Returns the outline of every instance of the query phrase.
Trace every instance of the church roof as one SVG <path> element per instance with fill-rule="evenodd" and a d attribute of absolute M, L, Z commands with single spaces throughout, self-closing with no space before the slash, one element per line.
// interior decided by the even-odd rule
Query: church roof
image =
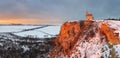
<path fill-rule="evenodd" d="M 92 14 L 86 14 L 86 16 L 92 16 Z"/>

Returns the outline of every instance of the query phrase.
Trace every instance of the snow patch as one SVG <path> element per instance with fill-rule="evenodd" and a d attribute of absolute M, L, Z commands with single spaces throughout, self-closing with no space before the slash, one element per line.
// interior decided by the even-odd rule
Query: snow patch
<path fill-rule="evenodd" d="M 24 49 L 24 52 L 29 51 L 29 47 L 28 46 L 24 46 L 23 44 L 22 48 Z"/>

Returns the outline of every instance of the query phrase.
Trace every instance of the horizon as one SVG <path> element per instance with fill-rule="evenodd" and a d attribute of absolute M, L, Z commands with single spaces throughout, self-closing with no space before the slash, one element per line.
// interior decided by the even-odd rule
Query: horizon
<path fill-rule="evenodd" d="M 0 5 L 0 24 L 61 24 L 66 21 L 77 20 L 85 20 L 85 12 L 87 8 L 89 12 L 93 14 L 93 15 L 96 20 L 110 18 L 120 18 L 119 16 L 120 16 L 119 10 L 120 10 L 119 4 L 120 2 L 119 0 L 91 0 L 92 1 L 88 0 L 50 0 L 52 1 L 46 0 L 35 0 L 37 1 L 31 0 L 1 0 Z"/>

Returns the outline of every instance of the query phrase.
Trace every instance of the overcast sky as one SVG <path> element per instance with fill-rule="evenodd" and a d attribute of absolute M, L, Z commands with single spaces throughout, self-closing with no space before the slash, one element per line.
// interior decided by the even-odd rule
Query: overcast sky
<path fill-rule="evenodd" d="M 89 12 L 93 14 L 95 19 L 102 19 L 112 17 L 110 18 L 116 17 L 114 18 L 119 18 L 120 16 L 120 0 L 0 0 L 0 20 L 12 20 L 10 19 L 19 20 L 17 19 L 21 20 L 25 20 L 29 22 L 31 19 L 31 21 L 35 21 L 36 22 L 37 20 L 37 23 L 60 23 L 64 21 L 73 20 L 81 20 L 85 19 L 85 12 L 87 8 Z"/>

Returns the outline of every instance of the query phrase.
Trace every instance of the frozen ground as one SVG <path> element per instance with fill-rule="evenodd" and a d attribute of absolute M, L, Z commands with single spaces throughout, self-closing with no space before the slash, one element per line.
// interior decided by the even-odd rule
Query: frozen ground
<path fill-rule="evenodd" d="M 8 26 L 10 25 L 4 26 L 5 25 L 0 25 L 0 57 L 8 58 L 9 56 L 13 58 L 15 58 L 19 56 L 22 58 L 28 58 L 32 57 L 34 58 L 35 56 L 39 58 L 43 58 L 48 57 L 48 53 L 54 46 L 52 41 L 52 45 L 51 43 L 52 39 L 54 39 L 55 36 L 59 34 L 60 26 L 61 25 L 36 25 L 38 26 L 31 25 L 27 26 L 29 25 L 21 26 L 23 25 L 16 26 L 18 25 L 12 25 Z M 78 43 L 74 45 L 76 46 L 74 47 L 72 52 L 71 57 L 73 57 L 77 56 L 83 58 L 81 57 L 88 56 L 85 58 L 101 58 L 99 57 L 103 56 L 103 58 L 111 58 L 111 56 L 117 56 L 115 57 L 120 58 L 120 44 L 116 44 L 116 45 L 110 43 L 106 43 L 103 39 L 103 42 L 101 42 L 102 40 L 100 42 L 100 34 L 96 32 L 94 37 L 93 38 L 89 37 L 86 37 L 90 40 L 84 40 L 86 36 L 89 33 L 87 32 L 83 35 L 83 36 L 82 40 L 77 42 Z M 95 26 L 96 29 L 98 25 L 99 29 L 101 25 L 102 24 L 106 23 L 105 24 L 109 25 L 110 28 L 115 29 L 114 33 L 119 33 L 119 40 L 120 38 L 120 21 L 102 20 L 96 20 L 97 24 Z M 93 30 L 94 30 L 94 28 L 89 30 L 87 31 Z M 13 52 L 15 53 L 10 53 Z M 49 40 L 46 40 L 47 39 Z M 60 58 L 60 55 L 59 56 Z"/>
<path fill-rule="evenodd" d="M 43 57 L 47 58 L 48 56 L 49 51 L 54 47 L 54 43 L 52 41 L 56 36 L 59 33 L 60 25 L 0 25 L 0 58 L 45 58 Z"/>
<path fill-rule="evenodd" d="M 32 25 L 25 26 L 27 25 L 23 26 L 25 25 L 13 25 L 7 26 L 9 25 L 5 26 L 4 25 L 0 26 L 0 33 L 12 33 L 19 36 L 24 37 L 31 36 L 32 37 L 43 38 L 54 37 L 59 33 L 60 25 L 36 25 L 38 26 L 34 25 L 36 26 Z"/>
<path fill-rule="evenodd" d="M 55 37 L 58 33 L 59 35 L 59 32 L 60 26 L 48 26 L 46 27 L 37 29 L 23 32 L 15 33 L 13 34 L 17 34 L 16 35 L 24 37 L 29 36 L 40 38 L 44 38 Z"/>
<path fill-rule="evenodd" d="M 61 48 L 56 48 L 57 49 L 53 51 L 55 51 L 55 56 L 54 54 L 51 56 L 54 56 L 54 58 L 120 58 L 120 44 L 114 44 L 108 41 L 106 36 L 105 34 L 101 32 L 101 28 L 102 24 L 106 24 L 109 28 L 107 29 L 112 30 L 113 30 L 112 32 L 113 34 L 111 35 L 116 34 L 118 34 L 115 36 L 118 36 L 119 34 L 119 37 L 116 39 L 120 39 L 120 26 L 120 21 L 108 20 L 95 20 L 92 25 L 92 23 L 89 25 L 85 25 L 82 31 L 80 30 L 82 32 L 77 34 L 81 34 L 76 38 L 75 36 L 75 39 L 78 39 L 70 52 L 69 51 L 67 56 L 66 54 L 68 53 L 63 53 L 67 50 L 70 51 L 65 47 L 64 49 L 63 46 L 67 46 L 68 45 L 63 45 L 61 50 Z M 66 44 L 63 42 L 67 42 L 63 40 L 65 39 L 62 40 L 64 41 L 59 44 Z M 64 38 L 67 39 L 72 38 L 70 37 L 68 38 Z M 58 39 L 62 39 L 60 38 L 62 37 L 58 38 Z M 61 52 L 62 50 L 63 48 L 63 52 Z M 74 39 L 73 36 L 72 39 Z M 113 38 L 112 38 L 113 40 L 115 39 Z M 63 33 L 62 35 L 64 35 Z M 57 45 L 56 47 L 58 47 Z M 58 50 L 60 49 L 60 51 Z M 81 28 L 82 30 L 82 27 Z M 59 52 L 56 52 L 57 51 Z M 69 54 L 70 53 L 72 54 Z"/>
<path fill-rule="evenodd" d="M 39 26 L 28 26 L 16 25 L 11 25 L 7 26 L 9 25 L 5 26 L 4 25 L 0 26 L 0 32 L 15 32 L 20 31 L 26 29 L 34 28 L 37 27 L 41 27 Z"/>

